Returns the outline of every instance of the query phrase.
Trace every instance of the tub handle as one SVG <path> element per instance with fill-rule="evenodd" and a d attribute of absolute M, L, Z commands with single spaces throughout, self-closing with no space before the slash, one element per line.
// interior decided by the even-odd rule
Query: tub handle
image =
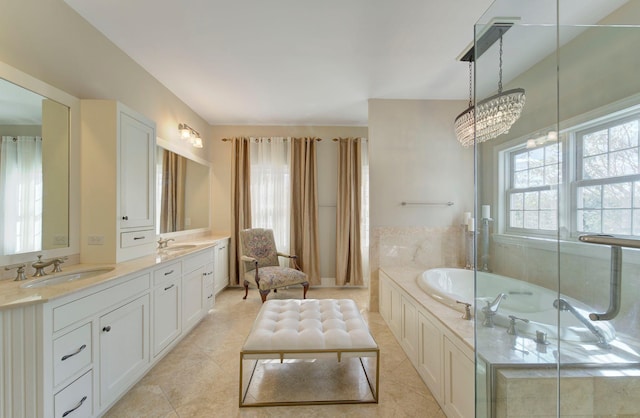
<path fill-rule="evenodd" d="M 464 308 L 465 310 L 462 316 L 462 319 L 466 320 L 470 320 L 472 317 L 470 310 L 470 307 L 471 305 L 472 304 L 457 300 L 456 299 L 456 303 L 464 305 Z"/>
<path fill-rule="evenodd" d="M 610 235 L 599 235 L 583 235 L 578 238 L 582 242 L 611 246 L 610 283 L 610 291 L 609 306 L 606 312 L 602 313 L 590 313 L 588 318 L 594 321 L 600 321 L 611 320 L 615 318 L 620 311 L 622 270 L 622 247 L 631 248 L 640 248 L 640 240 L 620 238 Z"/>

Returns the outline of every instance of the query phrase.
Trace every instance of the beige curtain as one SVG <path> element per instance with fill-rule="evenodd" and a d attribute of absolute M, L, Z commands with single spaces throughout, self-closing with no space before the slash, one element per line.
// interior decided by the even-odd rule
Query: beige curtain
<path fill-rule="evenodd" d="M 363 141 L 359 138 L 338 138 L 339 145 L 338 158 L 338 187 L 336 217 L 336 284 L 341 286 L 348 285 L 363 285 L 363 276 L 360 228 L 361 221 L 362 155 L 361 149 Z"/>
<path fill-rule="evenodd" d="M 320 284 L 319 252 L 318 245 L 318 208 L 317 175 L 317 138 L 292 138 L 291 178 L 291 209 L 290 232 L 290 243 L 291 253 L 297 255 L 298 266 L 309 276 L 310 285 Z"/>
<path fill-rule="evenodd" d="M 239 231 L 251 227 L 251 221 L 250 160 L 249 149 L 250 139 L 241 137 L 232 139 L 233 150 L 232 167 L 232 185 L 231 208 L 232 227 L 230 245 L 231 262 L 230 265 L 230 276 L 236 284 L 240 284 L 240 279 L 244 274 L 244 267 L 240 260 Z"/>
<path fill-rule="evenodd" d="M 160 233 L 180 231 L 184 230 L 185 208 L 185 191 L 187 162 L 185 158 L 175 153 L 163 151 L 162 173 L 161 208 L 160 229 Z"/>

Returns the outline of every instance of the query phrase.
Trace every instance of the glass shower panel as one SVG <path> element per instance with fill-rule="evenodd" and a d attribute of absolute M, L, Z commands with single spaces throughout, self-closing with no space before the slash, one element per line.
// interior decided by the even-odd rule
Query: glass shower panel
<path fill-rule="evenodd" d="M 476 417 L 534 416 L 555 416 L 558 409 L 558 355 L 560 349 L 558 316 L 553 304 L 560 294 L 559 237 L 564 225 L 559 208 L 563 199 L 560 186 L 565 181 L 564 164 L 567 144 L 558 133 L 557 34 L 557 5 L 555 0 L 497 0 L 475 26 L 475 102 L 477 107 L 476 128 L 486 122 L 480 109 L 485 101 L 497 94 L 524 88 L 526 100 L 519 117 L 506 132 L 476 145 L 476 171 L 477 257 L 487 263 L 478 262 L 476 274 Z M 508 103 L 493 118 L 502 119 L 518 104 Z"/>
<path fill-rule="evenodd" d="M 525 89 L 526 101 L 521 115 L 507 132 L 476 145 L 476 302 L 476 416 L 640 416 L 640 329 L 636 322 L 640 315 L 640 245 L 640 175 L 640 54 L 635 53 L 640 42 L 640 0 L 499 0 L 494 2 L 475 26 L 475 66 L 475 106 L 500 90 Z M 499 36 L 487 37 L 498 22 L 502 24 L 502 55 Z M 585 239 L 580 236 L 610 234 L 622 241 L 598 237 Z M 484 123 L 480 112 L 475 123 Z"/>

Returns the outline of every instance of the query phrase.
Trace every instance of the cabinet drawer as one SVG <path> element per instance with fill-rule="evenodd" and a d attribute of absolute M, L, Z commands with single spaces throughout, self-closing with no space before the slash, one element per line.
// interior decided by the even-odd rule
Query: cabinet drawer
<path fill-rule="evenodd" d="M 168 280 L 172 280 L 181 276 L 182 272 L 181 263 L 177 261 L 176 263 L 172 263 L 158 269 L 154 271 L 154 286 L 164 281 Z"/>
<path fill-rule="evenodd" d="M 54 385 L 55 387 L 92 362 L 91 327 L 91 322 L 84 325 L 66 334 L 55 339 L 53 343 L 54 365 Z"/>
<path fill-rule="evenodd" d="M 148 244 L 153 243 L 155 239 L 155 233 L 153 229 L 149 230 L 145 230 L 129 232 L 125 232 L 121 233 L 121 248 L 125 248 Z"/>
<path fill-rule="evenodd" d="M 53 326 L 55 332 L 73 323 L 105 309 L 115 304 L 149 288 L 150 280 L 150 274 L 146 273 L 123 283 L 57 307 L 53 309 Z"/>
<path fill-rule="evenodd" d="M 93 416 L 92 409 L 93 411 L 92 381 L 92 371 L 89 371 L 59 392 L 54 397 L 54 414 L 55 418 L 81 418 Z"/>
<path fill-rule="evenodd" d="M 194 270 L 207 264 L 213 262 L 213 249 L 208 249 L 194 255 L 188 256 L 183 260 L 183 269 L 184 273 L 189 273 Z"/>

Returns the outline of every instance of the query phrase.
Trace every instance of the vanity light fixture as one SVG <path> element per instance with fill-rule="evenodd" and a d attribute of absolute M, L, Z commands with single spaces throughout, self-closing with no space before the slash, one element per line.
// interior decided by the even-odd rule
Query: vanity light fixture
<path fill-rule="evenodd" d="M 194 129 L 185 123 L 180 123 L 178 127 L 180 134 L 182 139 L 189 140 L 192 146 L 196 148 L 203 148 L 203 142 L 199 133 Z"/>
<path fill-rule="evenodd" d="M 520 116 L 525 100 L 525 91 L 521 87 L 503 92 L 502 79 L 503 34 L 514 24 L 510 22 L 499 22 L 491 25 L 487 31 L 480 37 L 476 43 L 477 50 L 475 52 L 473 47 L 459 58 L 464 61 L 469 61 L 470 79 L 470 95 L 469 106 L 466 110 L 456 117 L 454 124 L 456 136 L 460 143 L 465 147 L 486 141 L 508 132 L 511 127 Z M 471 92 L 471 62 L 481 55 L 499 38 L 499 74 L 498 93 L 477 103 L 477 105 L 473 107 Z"/>
<path fill-rule="evenodd" d="M 526 141 L 526 149 L 532 149 L 541 146 L 549 142 L 556 142 L 558 139 L 558 132 L 554 131 L 550 131 L 545 134 L 534 134 L 532 138 L 531 138 Z"/>

